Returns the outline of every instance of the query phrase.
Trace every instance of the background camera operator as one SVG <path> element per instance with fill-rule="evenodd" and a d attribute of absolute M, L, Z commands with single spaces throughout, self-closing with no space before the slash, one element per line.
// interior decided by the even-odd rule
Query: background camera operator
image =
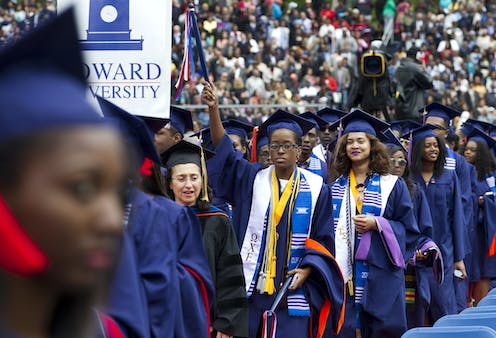
<path fill-rule="evenodd" d="M 396 120 L 408 119 L 420 121 L 421 117 L 418 112 L 425 104 L 426 91 L 433 87 L 431 76 L 426 71 L 425 63 L 420 64 L 418 55 L 420 50 L 415 47 L 411 47 L 407 52 L 407 57 L 401 60 L 394 74 L 394 78 L 397 86 L 395 105 Z"/>
<path fill-rule="evenodd" d="M 358 81 L 352 87 L 350 91 L 348 102 L 346 109 L 349 110 L 353 107 L 359 107 L 363 110 L 381 119 L 390 120 L 388 108 L 391 104 L 394 91 L 392 90 L 391 81 L 388 73 L 387 66 L 388 54 L 382 46 L 379 47 L 372 45 L 372 49 L 361 56 L 360 63 L 360 68 Z"/>

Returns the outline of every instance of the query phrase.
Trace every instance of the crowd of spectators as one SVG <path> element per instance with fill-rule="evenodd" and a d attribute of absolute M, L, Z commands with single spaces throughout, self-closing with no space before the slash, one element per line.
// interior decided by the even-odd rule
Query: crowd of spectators
<path fill-rule="evenodd" d="M 315 104 L 344 108 L 351 88 L 360 74 L 360 55 L 370 49 L 370 42 L 383 36 L 383 12 L 386 0 L 328 0 L 295 2 L 275 0 L 222 0 L 198 3 L 198 20 L 210 76 L 215 83 L 222 104 L 298 104 L 293 110 L 300 112 L 311 110 L 308 105 Z M 468 0 L 420 0 L 413 2 L 403 0 L 395 3 L 395 12 L 393 41 L 397 48 L 389 63 L 389 74 L 393 74 L 401 58 L 410 47 L 415 46 L 422 50 L 419 56 L 433 80 L 434 87 L 427 95 L 427 103 L 434 100 L 456 108 L 475 118 L 489 122 L 496 122 L 496 45 L 495 34 L 496 6 L 489 1 Z M 173 0 L 173 13 L 172 82 L 177 79 L 183 55 L 185 1 Z M 244 119 L 259 124 L 271 111 L 267 109 L 224 109 L 224 116 Z M 179 104 L 200 104 L 201 83 L 190 82 L 185 85 Z M 200 112 L 199 119 L 204 125 L 208 122 L 206 115 Z M 388 14 L 392 13 L 389 1 Z"/>
<path fill-rule="evenodd" d="M 280 105 L 295 104 L 292 110 L 296 112 L 315 110 L 316 105 L 345 109 L 350 90 L 360 75 L 360 56 L 370 49 L 370 42 L 383 36 L 383 13 L 391 14 L 391 0 L 301 0 L 297 1 L 267 0 L 211 0 L 197 3 L 198 20 L 209 73 L 217 88 L 221 104 L 257 104 Z M 420 57 L 432 79 L 434 88 L 428 93 L 427 102 L 438 101 L 463 111 L 464 115 L 491 123 L 496 122 L 496 34 L 495 30 L 496 6 L 491 1 L 473 0 L 418 0 L 414 2 L 403 0 L 395 3 L 395 9 L 393 41 L 397 48 L 389 63 L 389 73 L 392 75 L 407 50 L 414 45 L 422 50 Z M 0 0 L 0 46 L 12 41 L 56 14 L 56 3 L 52 0 Z M 171 77 L 173 85 L 177 79 L 183 56 L 185 0 L 173 0 L 172 65 Z M 231 108 L 222 110 L 225 117 L 234 117 L 260 124 L 272 111 L 268 109 Z M 185 84 L 179 104 L 200 104 L 201 84 L 193 81 Z M 203 125 L 208 124 L 208 115 L 199 110 L 195 114 Z"/>
<path fill-rule="evenodd" d="M 56 3 L 52 0 L 9 0 L 5 1 L 0 1 L 0 47 L 1 47 L 16 40 L 40 24 L 53 18 L 56 14 Z"/>

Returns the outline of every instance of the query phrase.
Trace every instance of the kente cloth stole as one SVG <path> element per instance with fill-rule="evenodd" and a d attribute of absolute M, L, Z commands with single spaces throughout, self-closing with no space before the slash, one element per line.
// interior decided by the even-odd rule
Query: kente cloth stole
<path fill-rule="evenodd" d="M 279 196 L 279 183 L 277 179 L 273 185 L 273 166 L 259 172 L 255 179 L 251 210 L 247 230 L 241 250 L 248 298 L 255 290 L 260 293 L 273 294 L 276 290 L 274 283 L 277 274 L 276 267 L 277 258 L 275 254 L 278 245 L 287 245 L 290 252 L 287 264 L 288 271 L 294 269 L 299 263 L 305 252 L 305 240 L 310 236 L 313 212 L 322 184 L 322 179 L 310 173 L 305 176 L 305 170 L 297 168 L 292 179 L 287 184 L 285 190 L 294 191 L 285 202 L 284 191 L 278 200 L 272 195 L 273 191 L 272 186 L 275 185 Z M 288 314 L 294 316 L 310 316 L 309 304 L 305 298 L 302 287 L 288 294 Z M 275 232 L 277 224 L 273 221 L 286 221 L 290 231 L 289 243 L 285 243 L 285 239 L 278 240 Z M 286 208 L 290 208 L 290 217 L 286 220 L 279 220 Z M 277 201 L 285 203 L 278 212 Z M 268 283 L 268 277 L 275 278 Z M 276 203 L 270 203 L 274 199 Z M 298 184 L 298 189 L 294 189 Z M 271 207 L 276 204 L 276 208 Z"/>
<path fill-rule="evenodd" d="M 446 162 L 444 168 L 448 170 L 456 170 L 456 158 L 452 149 L 447 146 L 447 151 Z"/>
<path fill-rule="evenodd" d="M 489 187 L 491 192 L 496 196 L 496 187 L 495 172 L 494 172 L 490 174 L 486 177 L 486 183 L 487 183 Z"/>
<path fill-rule="evenodd" d="M 354 253 L 360 242 L 361 234 L 357 233 L 354 243 L 350 240 L 355 238 L 355 234 L 350 232 L 352 228 L 351 224 L 347 224 L 347 230 L 346 238 L 353 247 L 349 252 L 348 257 L 348 265 L 354 268 L 354 273 L 350 271 L 354 276 L 356 286 L 351 283 L 347 286 L 356 290 L 349 290 L 355 294 L 355 303 L 360 304 L 362 298 L 366 280 L 368 275 L 368 265 L 366 261 L 358 260 L 354 260 Z M 348 223 L 352 221 L 351 217 L 356 214 L 356 204 L 351 202 L 351 196 L 350 176 L 341 176 L 332 187 L 333 205 L 334 227 L 336 230 L 343 207 L 347 209 L 346 215 L 350 214 L 350 219 L 345 221 Z M 381 178 L 379 174 L 373 174 L 368 181 L 365 188 L 363 201 L 360 213 L 377 216 L 381 216 L 382 205 L 381 188 L 380 180 Z M 344 206 L 343 201 L 346 197 Z"/>
<path fill-rule="evenodd" d="M 322 163 L 318 156 L 316 154 L 312 153 L 310 159 L 309 165 L 307 169 L 308 170 L 313 173 L 318 174 L 316 175 L 322 176 Z"/>

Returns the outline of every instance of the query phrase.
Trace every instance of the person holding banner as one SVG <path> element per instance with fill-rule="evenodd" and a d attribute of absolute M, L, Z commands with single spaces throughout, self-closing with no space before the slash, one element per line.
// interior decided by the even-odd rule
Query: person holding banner
<path fill-rule="evenodd" d="M 274 164 L 263 170 L 261 164 L 245 160 L 240 152 L 234 150 L 230 139 L 226 134 L 219 115 L 217 97 L 214 85 L 205 81 L 202 99 L 209 107 L 211 137 L 217 153 L 209 160 L 209 177 L 214 178 L 213 182 L 220 182 L 213 187 L 219 196 L 228 200 L 239 213 L 239 224 L 234 228 L 241 247 L 241 253 L 246 284 L 249 310 L 249 337 L 277 337 L 281 338 L 322 337 L 327 323 L 327 317 L 331 317 L 329 325 L 336 334 L 340 331 L 344 313 L 344 285 L 340 269 L 333 257 L 334 244 L 329 188 L 319 176 L 297 166 L 302 135 L 313 127 L 312 123 L 293 114 L 279 110 L 260 126 L 269 138 L 270 156 Z M 287 297 L 281 293 L 277 298 L 279 288 L 289 276 L 293 276 Z M 277 306 L 276 298 L 287 300 Z M 310 315 L 320 319 L 312 321 Z"/>

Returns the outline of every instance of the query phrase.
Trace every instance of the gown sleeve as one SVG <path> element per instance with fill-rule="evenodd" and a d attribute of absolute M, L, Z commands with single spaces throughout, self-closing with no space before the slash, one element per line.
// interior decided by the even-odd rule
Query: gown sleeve
<path fill-rule="evenodd" d="M 468 240 L 468 234 L 466 225 L 465 221 L 464 210 L 462 202 L 462 189 L 460 189 L 460 182 L 457 176 L 458 175 L 454 175 L 453 185 L 452 208 L 450 209 L 451 217 L 448 218 L 452 220 L 451 228 L 453 240 L 453 247 L 454 261 L 456 262 L 464 259 L 469 252 L 470 244 Z M 471 192 L 471 189 L 466 189 L 470 192 Z"/>
<path fill-rule="evenodd" d="M 212 310 L 212 327 L 216 330 L 232 336 L 241 337 L 248 337 L 248 309 L 242 263 L 240 252 L 236 238 L 229 219 L 226 214 L 199 218 L 205 224 L 203 238 L 215 286 L 216 294 Z"/>
<path fill-rule="evenodd" d="M 174 221 L 173 226 L 176 232 L 179 245 L 178 250 L 178 265 L 180 305 L 176 310 L 180 319 L 176 321 L 176 336 L 181 337 L 202 338 L 206 338 L 210 336 L 210 305 L 213 301 L 214 288 L 212 279 L 204 249 L 200 225 L 197 217 L 188 207 L 182 207 Z"/>

